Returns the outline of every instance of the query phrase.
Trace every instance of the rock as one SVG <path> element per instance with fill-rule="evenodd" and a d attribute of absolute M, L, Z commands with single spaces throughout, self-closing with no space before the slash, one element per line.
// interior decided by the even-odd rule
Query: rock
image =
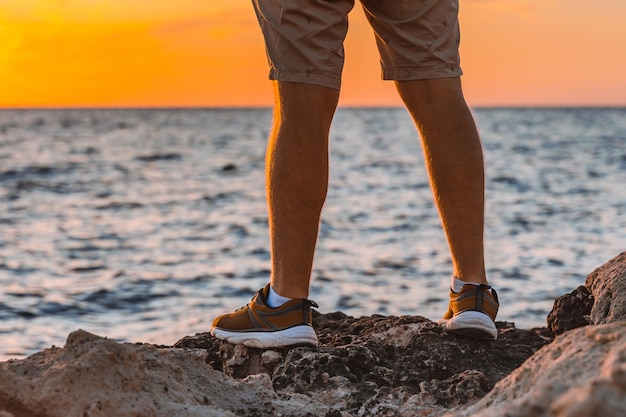
<path fill-rule="evenodd" d="M 479 341 L 448 333 L 432 321 L 416 316 L 391 317 L 377 316 L 354 318 L 338 312 L 326 314 L 314 313 L 314 323 L 321 345 L 318 349 L 300 347 L 291 349 L 266 351 L 223 343 L 217 346 L 210 334 L 204 333 L 182 339 L 174 346 L 190 348 L 209 346 L 219 349 L 220 357 L 211 356 L 212 366 L 235 378 L 261 373 L 269 375 L 276 393 L 283 395 L 301 394 L 329 407 L 329 411 L 346 412 L 351 416 L 405 416 L 409 407 L 420 410 L 421 415 L 435 415 L 450 408 L 471 403 L 482 397 L 501 379 L 510 373 L 541 347 L 551 340 L 542 335 L 542 331 L 521 330 L 508 323 L 498 322 L 499 338 L 492 342 Z"/>
<path fill-rule="evenodd" d="M 271 416 L 374 417 L 506 416 L 511 417 L 622 417 L 626 414 L 626 258 L 625 252 L 587 276 L 586 285 L 557 300 L 548 320 L 550 328 L 521 330 L 506 322 L 498 322 L 498 339 L 490 342 L 474 340 L 449 333 L 432 321 L 416 316 L 389 317 L 377 316 L 354 318 L 341 313 L 314 314 L 314 324 L 320 340 L 320 347 L 267 350 L 250 349 L 221 342 L 207 333 L 186 337 L 170 347 L 141 344 L 120 343 L 79 330 L 70 334 L 63 348 L 52 347 L 27 358 L 0 363 L 0 417 L 148 417 L 175 416 L 179 417 L 214 416 L 267 417 Z"/>
<path fill-rule="evenodd" d="M 327 415 L 328 407 L 300 394 L 277 395 L 267 374 L 252 375 L 240 380 L 233 379 L 207 365 L 207 351 L 199 349 L 158 348 L 152 345 L 120 343 L 79 330 L 70 334 L 64 348 L 51 348 L 22 360 L 7 361 L 0 366 L 0 409 L 17 417 L 132 417 L 163 417 L 167 416 L 188 417 L 218 417 L 295 416 L 310 417 Z"/>
<path fill-rule="evenodd" d="M 497 384 L 491 392 L 475 404 L 463 410 L 447 414 L 446 417 L 502 417 L 546 417 L 550 416 L 567 417 L 621 417 L 626 416 L 626 322 L 621 322 L 580 328 L 565 333 L 535 354 L 518 369 Z"/>
<path fill-rule="evenodd" d="M 626 251 L 595 270 L 586 277 L 585 286 L 581 286 L 572 292 L 562 296 L 557 299 L 552 310 L 547 318 L 548 327 L 555 334 L 560 334 L 566 331 L 591 324 L 595 325 L 626 320 Z"/>
<path fill-rule="evenodd" d="M 552 310 L 547 317 L 548 328 L 556 335 L 562 334 L 565 331 L 585 326 L 591 323 L 590 314 L 594 303 L 594 299 L 589 290 L 583 286 L 579 286 L 577 289 L 570 293 L 562 296 L 557 299 Z"/>
<path fill-rule="evenodd" d="M 206 333 L 185 338 L 171 348 L 142 344 L 120 343 L 81 331 L 71 332 L 63 348 L 50 348 L 22 360 L 0 363 L 0 409 L 20 417 L 96 417 L 113 415 L 117 417 L 198 416 L 319 416 L 336 417 L 365 416 L 438 415 L 451 407 L 474 402 L 548 341 L 536 332 L 516 329 L 505 323 L 499 323 L 501 337 L 495 342 L 484 342 L 449 334 L 435 323 L 420 317 L 388 317 L 378 316 L 354 318 L 338 313 L 322 315 L 317 313 L 314 320 L 322 345 L 318 348 L 299 348 L 263 351 L 222 343 Z"/>
<path fill-rule="evenodd" d="M 591 292 L 595 300 L 593 306 L 590 319 L 592 324 L 600 324 L 626 320 L 626 251 L 619 255 L 600 267 L 596 269 L 586 277 L 585 285 Z"/>
<path fill-rule="evenodd" d="M 548 318 L 549 327 L 556 334 L 560 334 L 555 341 L 541 349 L 513 373 L 498 383 L 490 393 L 478 402 L 460 412 L 455 412 L 453 416 L 489 417 L 493 416 L 524 417 L 587 417 L 592 415 L 606 417 L 626 417 L 626 251 L 595 270 L 586 277 L 585 286 L 559 298 Z"/>

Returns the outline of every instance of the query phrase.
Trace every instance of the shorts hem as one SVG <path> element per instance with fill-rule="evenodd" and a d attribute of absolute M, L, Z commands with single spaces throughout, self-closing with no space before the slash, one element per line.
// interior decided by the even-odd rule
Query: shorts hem
<path fill-rule="evenodd" d="M 269 75 L 270 80 L 302 83 L 322 86 L 338 90 L 341 88 L 341 79 L 324 74 L 311 72 L 306 72 L 290 71 L 271 69 Z"/>
<path fill-rule="evenodd" d="M 436 79 L 458 77 L 464 74 L 461 69 L 462 68 L 446 66 L 447 67 L 429 68 L 407 68 L 385 69 L 382 72 L 382 80 L 408 81 L 421 80 Z"/>

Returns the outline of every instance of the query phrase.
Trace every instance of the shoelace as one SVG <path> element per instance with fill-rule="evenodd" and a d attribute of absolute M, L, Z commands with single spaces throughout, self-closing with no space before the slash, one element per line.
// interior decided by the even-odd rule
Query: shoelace
<path fill-rule="evenodd" d="M 248 307 L 249 307 L 250 304 L 254 299 L 257 295 L 262 295 L 262 293 L 263 289 L 261 289 L 257 291 L 250 301 L 245 305 L 235 310 L 235 312 L 242 310 Z"/>

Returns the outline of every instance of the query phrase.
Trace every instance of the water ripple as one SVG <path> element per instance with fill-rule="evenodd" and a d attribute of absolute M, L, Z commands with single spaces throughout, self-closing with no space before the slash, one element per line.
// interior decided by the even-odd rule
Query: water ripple
<path fill-rule="evenodd" d="M 238 110 L 64 110 L 0 111 L 0 356 L 26 354 L 64 341 L 66 334 L 78 328 L 122 340 L 170 343 L 188 334 L 207 330 L 213 316 L 243 305 L 268 280 L 270 259 L 264 184 L 264 150 L 272 113 L 266 109 Z M 543 325 L 554 298 L 582 284 L 587 273 L 624 249 L 626 231 L 626 109 L 480 109 L 474 112 L 483 138 L 487 170 L 486 254 L 489 276 L 501 295 L 501 318 L 525 327 Z M 325 312 L 340 309 L 349 314 L 416 314 L 436 319 L 446 310 L 450 257 L 430 191 L 416 131 L 404 109 L 339 109 L 331 134 L 331 183 L 320 229 L 311 294 Z"/>

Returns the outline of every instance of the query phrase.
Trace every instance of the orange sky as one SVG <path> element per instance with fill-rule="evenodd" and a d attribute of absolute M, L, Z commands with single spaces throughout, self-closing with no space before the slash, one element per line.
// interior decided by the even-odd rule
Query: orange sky
<path fill-rule="evenodd" d="M 181 0 L 167 1 L 127 0 L 0 0 L 0 107 L 97 106 L 263 106 L 272 104 L 271 84 L 267 80 L 267 67 L 262 40 L 249 0 Z M 626 105 L 626 0 L 461 0 L 463 80 L 469 105 Z M 358 4 L 351 13 L 341 105 L 400 105 L 392 83 L 379 81 L 379 65 L 373 37 Z"/>

